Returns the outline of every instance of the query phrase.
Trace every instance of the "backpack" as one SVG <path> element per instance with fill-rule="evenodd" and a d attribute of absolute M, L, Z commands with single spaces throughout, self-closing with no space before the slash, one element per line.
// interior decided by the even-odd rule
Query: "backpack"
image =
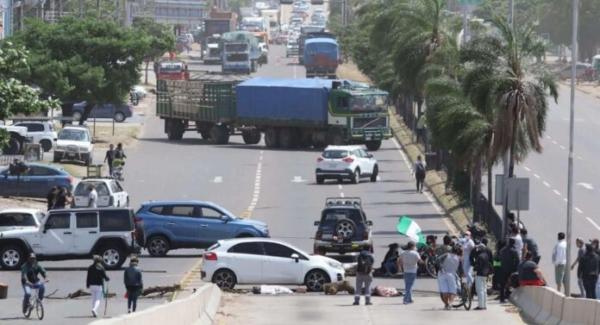
<path fill-rule="evenodd" d="M 426 171 L 425 172 L 425 168 L 422 162 L 417 162 L 416 165 L 416 170 L 415 174 L 420 176 L 425 175 Z"/>
<path fill-rule="evenodd" d="M 367 255 L 360 254 L 357 259 L 357 273 L 364 274 L 370 274 L 373 268 L 373 259 L 371 256 Z"/>

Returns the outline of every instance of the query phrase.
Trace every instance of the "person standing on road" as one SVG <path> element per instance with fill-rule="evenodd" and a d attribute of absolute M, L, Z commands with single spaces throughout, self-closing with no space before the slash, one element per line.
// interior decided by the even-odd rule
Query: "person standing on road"
<path fill-rule="evenodd" d="M 579 261 L 581 269 L 582 277 L 583 284 L 586 296 L 585 297 L 589 299 L 596 299 L 596 283 L 598 279 L 600 258 L 596 252 L 591 244 L 586 244 L 585 253 Z"/>
<path fill-rule="evenodd" d="M 58 194 L 59 190 L 57 186 L 53 186 L 47 195 L 47 210 L 49 211 L 54 208 Z"/>
<path fill-rule="evenodd" d="M 578 249 L 577 257 L 575 261 L 573 262 L 571 266 L 571 270 L 573 270 L 577 265 L 577 282 L 580 290 L 581 296 L 581 297 L 585 297 L 586 296 L 585 291 L 585 289 L 583 285 L 583 282 L 581 270 L 581 262 L 580 264 L 581 259 L 585 253 L 584 242 L 582 238 L 577 238 L 575 242 Z"/>
<path fill-rule="evenodd" d="M 528 236 L 528 232 L 526 228 L 524 228 L 520 230 L 523 246 L 522 257 L 527 251 L 531 251 L 533 256 L 533 261 L 537 264 L 539 264 L 541 257 L 539 254 L 538 247 L 536 241 Z"/>
<path fill-rule="evenodd" d="M 519 260 L 522 260 L 524 255 L 523 254 L 523 249 L 524 245 L 523 240 L 521 236 L 519 226 L 515 223 L 511 223 L 510 226 L 510 234 L 509 238 L 513 238 L 515 241 L 515 248 L 517 251 L 519 256 Z"/>
<path fill-rule="evenodd" d="M 114 145 L 110 143 L 109 148 L 106 152 L 104 160 L 104 162 L 107 162 L 109 170 L 109 177 L 112 177 L 113 173 L 113 163 L 115 158 L 115 154 L 116 152 L 114 149 Z"/>
<path fill-rule="evenodd" d="M 470 255 L 470 261 L 476 273 L 475 283 L 478 300 L 478 306 L 474 310 L 487 310 L 487 281 L 488 277 L 493 271 L 492 260 L 493 258 L 491 250 L 487 246 L 488 242 L 486 238 L 483 238 L 480 244 L 476 246 Z"/>
<path fill-rule="evenodd" d="M 371 305 L 371 289 L 372 275 L 371 275 L 373 268 L 374 263 L 374 259 L 372 255 L 366 250 L 362 250 L 359 255 L 357 259 L 356 286 L 354 301 L 353 305 L 359 305 L 361 292 L 363 289 L 364 284 L 365 305 Z"/>
<path fill-rule="evenodd" d="M 555 278 L 558 292 L 560 292 L 562 284 L 564 284 L 566 280 L 565 277 L 566 260 L 567 244 L 565 238 L 565 234 L 562 232 L 558 232 L 558 241 L 553 250 L 552 257 L 552 261 L 554 265 L 555 269 Z"/>
<path fill-rule="evenodd" d="M 104 281 L 109 281 L 104 268 L 102 258 L 98 255 L 93 255 L 93 264 L 88 267 L 86 283 L 86 287 L 90 289 L 92 305 L 92 313 L 93 317 L 97 317 L 98 308 L 101 303 L 103 296 L 103 291 Z"/>
<path fill-rule="evenodd" d="M 412 290 L 417 276 L 418 264 L 423 262 L 415 248 L 416 247 L 415 242 L 411 241 L 407 244 L 406 249 L 399 255 L 399 269 L 401 268 L 403 270 L 403 274 L 405 286 L 405 292 L 403 300 L 403 304 L 409 304 L 414 302 L 412 298 Z"/>
<path fill-rule="evenodd" d="M 65 187 L 60 187 L 57 192 L 54 207 L 54 209 L 65 209 L 68 202 L 68 195 L 67 191 Z"/>
<path fill-rule="evenodd" d="M 444 253 L 437 258 L 440 263 L 440 269 L 438 275 L 438 286 L 445 309 L 450 310 L 455 296 L 457 292 L 457 274 L 460 264 L 460 257 L 457 255 L 461 253 L 461 249 L 457 247 L 450 247 L 449 251 Z"/>
<path fill-rule="evenodd" d="M 98 194 L 94 185 L 90 185 L 89 187 L 88 200 L 88 207 L 93 208 L 97 208 Z"/>
<path fill-rule="evenodd" d="M 498 253 L 498 259 L 500 263 L 500 271 L 497 278 L 500 293 L 499 298 L 501 303 L 505 303 L 507 298 L 509 297 L 508 288 L 507 284 L 510 277 L 513 273 L 517 272 L 519 264 L 519 257 L 518 253 L 515 248 L 515 241 L 513 238 L 509 238 L 507 245 L 500 249 Z"/>
<path fill-rule="evenodd" d="M 139 261 L 137 257 L 131 257 L 130 261 L 130 265 L 124 272 L 124 282 L 127 292 L 127 299 L 128 313 L 135 312 L 137 305 L 137 300 L 143 289 L 143 285 L 142 274 L 138 267 L 138 263 Z"/>
<path fill-rule="evenodd" d="M 116 148 L 115 151 L 114 155 L 114 159 L 122 159 L 120 160 L 127 158 L 127 157 L 125 154 L 122 143 L 118 143 Z"/>
<path fill-rule="evenodd" d="M 473 277 L 471 272 L 471 268 L 470 255 L 475 246 L 474 242 L 471 238 L 471 234 L 470 231 L 466 231 L 463 236 L 461 240 L 462 251 L 463 261 L 463 272 L 467 282 L 468 287 L 471 287 L 473 283 Z"/>
<path fill-rule="evenodd" d="M 417 158 L 417 160 L 414 165 L 414 171 L 416 180 L 416 184 L 417 192 L 422 192 L 423 190 L 424 181 L 426 176 L 426 165 L 424 161 L 422 159 L 420 155 Z"/>

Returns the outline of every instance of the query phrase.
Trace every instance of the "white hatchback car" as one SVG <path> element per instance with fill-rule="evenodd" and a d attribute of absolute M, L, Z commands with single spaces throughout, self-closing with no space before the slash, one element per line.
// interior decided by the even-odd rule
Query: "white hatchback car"
<path fill-rule="evenodd" d="M 18 126 L 27 127 L 27 136 L 31 138 L 31 142 L 36 144 L 40 144 L 44 152 L 48 152 L 53 148 L 55 143 L 57 140 L 57 133 L 54 129 L 52 122 L 48 121 L 29 121 L 25 122 L 20 122 L 13 125 Z"/>
<path fill-rule="evenodd" d="M 369 177 L 372 182 L 376 182 L 379 171 L 378 162 L 371 154 L 367 153 L 362 146 L 328 146 L 317 160 L 316 175 L 316 180 L 318 184 L 322 184 L 325 179 L 332 178 L 341 181 L 344 179 L 350 179 L 353 183 L 358 184 L 361 177 Z"/>
<path fill-rule="evenodd" d="M 236 284 L 254 284 L 305 285 L 309 291 L 322 291 L 324 283 L 343 281 L 345 277 L 345 270 L 342 263 L 328 257 L 317 255 L 310 255 L 284 242 L 263 238 L 237 238 L 239 239 L 221 240 L 209 248 L 204 254 L 201 274 L 202 278 L 214 283 L 221 288 L 233 289 Z"/>
<path fill-rule="evenodd" d="M 87 178 L 79 182 L 74 191 L 74 207 L 89 207 L 89 198 L 88 198 L 90 186 L 94 186 L 98 194 L 98 198 L 97 207 L 125 207 L 129 206 L 129 194 L 125 191 L 117 180 L 110 178 Z"/>

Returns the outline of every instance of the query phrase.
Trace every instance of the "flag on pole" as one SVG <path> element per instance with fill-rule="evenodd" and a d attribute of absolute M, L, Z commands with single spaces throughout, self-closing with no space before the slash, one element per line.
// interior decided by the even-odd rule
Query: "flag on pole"
<path fill-rule="evenodd" d="M 421 244 L 425 243 L 425 238 L 418 224 L 411 219 L 406 216 L 402 216 L 399 220 L 396 227 L 398 232 L 405 235 L 410 238 L 417 243 L 421 243 Z"/>

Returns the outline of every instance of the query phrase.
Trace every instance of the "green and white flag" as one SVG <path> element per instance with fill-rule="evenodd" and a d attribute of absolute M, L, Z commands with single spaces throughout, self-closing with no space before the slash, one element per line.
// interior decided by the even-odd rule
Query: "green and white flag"
<path fill-rule="evenodd" d="M 398 232 L 405 235 L 415 242 L 418 243 L 425 243 L 425 237 L 422 233 L 422 231 L 418 224 L 411 219 L 406 216 L 402 216 L 399 221 L 396 227 Z"/>

